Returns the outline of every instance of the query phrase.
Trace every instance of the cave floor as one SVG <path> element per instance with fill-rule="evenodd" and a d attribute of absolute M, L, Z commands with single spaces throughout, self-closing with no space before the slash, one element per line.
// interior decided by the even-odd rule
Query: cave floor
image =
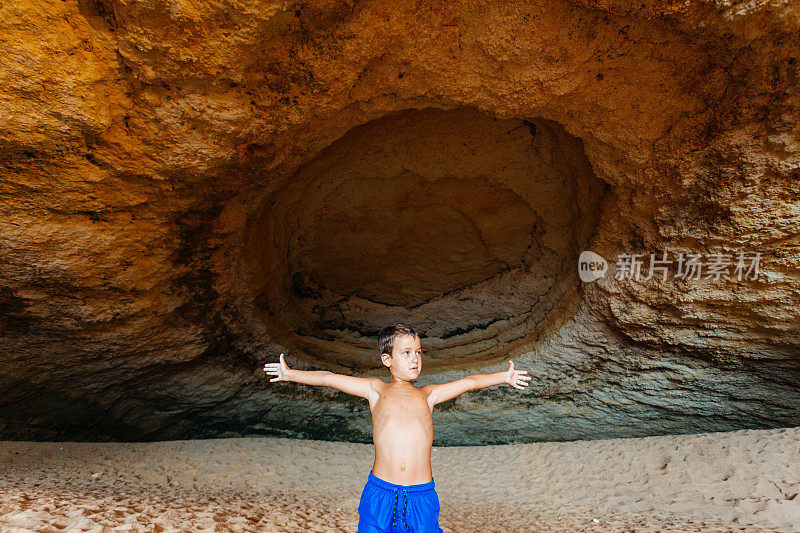
<path fill-rule="evenodd" d="M 431 462 L 441 506 L 440 525 L 447 532 L 564 531 L 800 531 L 800 428 L 790 428 L 624 439 L 465 447 L 434 447 Z M 16 531 L 356 531 L 358 501 L 373 459 L 373 445 L 276 438 L 246 438 L 140 443 L 0 442 L 0 530 Z"/>

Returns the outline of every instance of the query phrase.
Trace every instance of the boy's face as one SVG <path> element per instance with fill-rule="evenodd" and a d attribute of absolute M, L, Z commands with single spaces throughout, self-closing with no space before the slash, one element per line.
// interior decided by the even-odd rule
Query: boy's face
<path fill-rule="evenodd" d="M 390 369 L 391 373 L 399 379 L 412 381 L 420 375 L 422 366 L 422 353 L 420 340 L 418 336 L 414 336 L 402 334 L 395 337 L 391 357 L 384 354 L 383 359 L 384 364 Z"/>

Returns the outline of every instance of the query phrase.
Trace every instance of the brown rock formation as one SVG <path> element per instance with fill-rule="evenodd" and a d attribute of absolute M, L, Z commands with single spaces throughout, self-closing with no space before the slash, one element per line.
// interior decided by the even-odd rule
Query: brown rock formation
<path fill-rule="evenodd" d="M 449 380 L 471 371 L 495 371 L 511 357 L 535 379 L 523 394 L 501 386 L 465 396 L 435 411 L 437 445 L 643 435 L 800 425 L 800 153 L 797 79 L 800 19 L 794 5 L 638 2 L 505 2 L 497 5 L 322 2 L 235 4 L 71 0 L 46 4 L 16 1 L 0 9 L 0 437 L 158 439 L 244 433 L 369 440 L 367 405 L 330 389 L 268 383 L 259 369 L 283 350 L 295 366 L 385 376 L 375 352 L 377 330 L 390 321 L 408 321 L 424 332 L 429 361 L 422 382 Z M 624 254 L 761 254 L 759 278 L 631 279 L 578 280 L 577 257 L 585 249 L 613 260 Z"/>

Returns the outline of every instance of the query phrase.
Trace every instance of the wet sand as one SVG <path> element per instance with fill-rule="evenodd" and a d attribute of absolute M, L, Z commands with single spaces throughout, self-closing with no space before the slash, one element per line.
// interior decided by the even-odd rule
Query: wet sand
<path fill-rule="evenodd" d="M 800 531 L 800 428 L 625 439 L 469 447 L 443 447 L 432 450 L 432 466 L 441 506 L 440 525 L 447 532 L 570 531 Z M 373 460 L 373 445 L 254 437 L 250 438 L 138 443 L 0 442 L 0 531 L 19 531 L 258 531 L 291 532 L 356 531 L 358 500 Z"/>

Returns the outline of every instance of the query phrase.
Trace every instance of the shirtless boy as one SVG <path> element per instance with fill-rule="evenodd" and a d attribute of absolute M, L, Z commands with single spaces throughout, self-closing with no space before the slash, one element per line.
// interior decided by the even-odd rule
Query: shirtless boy
<path fill-rule="evenodd" d="M 432 411 L 434 406 L 468 391 L 506 383 L 520 390 L 528 385 L 527 371 L 514 370 L 511 360 L 507 371 L 490 374 L 475 374 L 444 384 L 432 384 L 419 387 L 412 384 L 421 374 L 423 357 L 419 336 L 412 327 L 395 323 L 383 329 L 379 335 L 378 346 L 382 363 L 390 370 L 391 378 L 388 383 L 378 378 L 363 378 L 337 374 L 327 371 L 303 371 L 288 368 L 281 353 L 279 363 L 269 363 L 264 366 L 265 374 L 277 376 L 269 381 L 291 381 L 312 385 L 332 387 L 349 394 L 367 399 L 371 410 L 375 453 L 374 463 L 360 499 L 358 532 L 385 532 L 442 533 L 438 520 L 440 508 L 431 468 L 431 453 L 433 437 Z"/>

